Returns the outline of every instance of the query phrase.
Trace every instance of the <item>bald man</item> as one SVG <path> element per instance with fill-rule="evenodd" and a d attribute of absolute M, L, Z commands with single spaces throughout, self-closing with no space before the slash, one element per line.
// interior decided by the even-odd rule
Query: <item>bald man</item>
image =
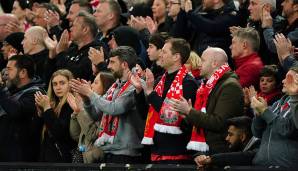
<path fill-rule="evenodd" d="M 41 78 L 47 83 L 48 78 L 45 78 L 46 72 L 44 69 L 45 67 L 45 62 L 49 55 L 49 52 L 44 43 L 44 37 L 47 37 L 48 35 L 47 31 L 42 27 L 40 26 L 35 26 L 31 27 L 25 32 L 24 39 L 22 43 L 23 45 L 24 53 L 32 58 L 36 65 L 36 75 L 37 75 Z"/>
<path fill-rule="evenodd" d="M 227 119 L 244 114 L 243 113 L 243 96 L 242 89 L 238 81 L 237 75 L 233 72 L 231 70 L 227 63 L 228 60 L 227 55 L 224 50 L 219 48 L 209 47 L 203 53 L 201 59 L 202 59 L 201 68 L 201 76 L 205 78 L 205 80 L 197 92 L 196 104 L 194 109 L 187 101 L 188 99 L 182 99 L 173 101 L 172 105 L 176 111 L 184 114 L 186 122 L 194 124 L 198 131 L 200 127 L 203 130 L 205 139 L 209 149 L 205 147 L 205 152 L 209 152 L 211 154 L 228 151 L 228 147 L 225 141 L 226 131 L 226 127 L 225 123 Z"/>

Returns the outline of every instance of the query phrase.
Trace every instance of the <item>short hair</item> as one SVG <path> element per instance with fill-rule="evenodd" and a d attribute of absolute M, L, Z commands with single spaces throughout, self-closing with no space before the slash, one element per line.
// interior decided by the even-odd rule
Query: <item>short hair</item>
<path fill-rule="evenodd" d="M 253 50 L 256 52 L 259 50 L 260 44 L 260 37 L 258 31 L 253 28 L 249 27 L 245 27 L 247 28 L 239 28 L 239 30 L 234 33 L 233 36 L 234 38 L 234 36 L 239 38 L 243 40 L 247 40 L 250 44 L 251 45 Z"/>
<path fill-rule="evenodd" d="M 15 65 L 18 70 L 25 69 L 26 69 L 28 77 L 31 79 L 34 77 L 35 73 L 36 66 L 33 60 L 29 56 L 25 55 L 15 55 L 13 56 L 7 60 L 10 61 L 16 61 L 16 64 Z"/>
<path fill-rule="evenodd" d="M 74 4 L 78 4 L 80 8 L 84 8 L 83 9 L 91 14 L 93 11 L 92 7 L 89 1 L 87 0 L 73 0 L 71 4 L 73 5 Z"/>
<path fill-rule="evenodd" d="M 276 85 L 279 85 L 281 82 L 281 76 L 279 72 L 278 67 L 277 65 L 265 65 L 260 72 L 260 77 L 271 77 L 275 78 L 276 82 Z"/>
<path fill-rule="evenodd" d="M 88 28 L 89 26 L 90 32 L 94 38 L 97 35 L 98 29 L 95 18 L 94 17 L 94 16 L 85 11 L 80 11 L 77 17 L 82 17 L 84 24 L 84 26 L 85 24 Z"/>
<path fill-rule="evenodd" d="M 172 54 L 179 53 L 181 57 L 181 63 L 184 64 L 188 60 L 190 53 L 191 49 L 190 51 L 190 45 L 186 40 L 179 38 L 171 38 L 166 40 L 166 43 L 170 43 L 171 45 L 171 50 Z"/>
<path fill-rule="evenodd" d="M 118 22 L 119 20 L 120 22 L 120 15 L 122 12 L 120 4 L 119 5 L 118 1 L 114 0 L 102 0 L 100 1 L 101 5 L 103 3 L 108 3 L 109 5 L 109 9 L 114 15 L 115 13 L 115 16 Z"/>
<path fill-rule="evenodd" d="M 244 133 L 250 137 L 252 136 L 251 128 L 252 120 L 250 117 L 246 116 L 240 116 L 238 117 L 234 117 L 229 119 L 228 118 L 226 122 L 227 126 L 231 126 L 232 125 L 244 132 Z"/>
<path fill-rule="evenodd" d="M 111 57 L 119 56 L 118 57 L 121 62 L 127 62 L 130 70 L 134 67 L 135 67 L 135 66 L 137 62 L 137 58 L 138 58 L 136 53 L 134 49 L 132 47 L 128 46 L 120 46 L 116 48 L 111 50 L 110 54 L 110 58 Z"/>
<path fill-rule="evenodd" d="M 154 47 L 155 45 L 157 49 L 162 49 L 163 45 L 164 47 L 165 41 L 165 40 L 169 39 L 169 34 L 165 32 L 160 32 L 162 33 L 156 32 L 158 33 L 154 33 L 150 36 L 149 40 L 149 43 L 154 45 Z"/>
<path fill-rule="evenodd" d="M 48 35 L 47 30 L 44 28 L 40 26 L 33 26 L 29 28 L 25 33 L 25 34 L 27 33 L 30 37 L 34 38 L 32 37 L 36 38 L 37 41 L 39 45 L 42 45 L 43 47 L 47 47 L 46 46 L 44 42 L 44 40 L 43 40 L 45 35 Z"/>

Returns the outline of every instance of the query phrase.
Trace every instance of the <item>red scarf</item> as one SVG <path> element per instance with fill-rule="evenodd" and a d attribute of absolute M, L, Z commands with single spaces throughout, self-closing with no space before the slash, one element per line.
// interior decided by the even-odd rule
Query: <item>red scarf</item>
<path fill-rule="evenodd" d="M 264 93 L 260 92 L 256 95 L 262 97 L 266 100 L 267 103 L 272 103 L 273 98 L 274 99 L 277 99 L 277 97 L 281 97 L 282 95 L 281 91 L 278 89 L 274 89 L 274 90 L 268 93 Z"/>
<path fill-rule="evenodd" d="M 142 144 L 150 145 L 153 144 L 154 131 L 171 134 L 182 134 L 182 132 L 180 128 L 180 124 L 183 119 L 179 113 L 170 109 L 169 100 L 173 98 L 176 99 L 180 99 L 183 95 L 183 88 L 182 86 L 183 80 L 187 73 L 185 66 L 182 66 L 178 72 L 168 91 L 165 99 L 162 105 L 161 109 L 159 113 L 155 111 L 151 104 L 149 110 L 147 117 L 143 141 L 142 139 Z M 161 80 L 155 88 L 156 93 L 160 96 L 162 96 L 166 75 L 167 74 L 164 74 L 161 79 Z M 194 135 L 198 135 L 196 134 L 194 133 Z"/>
<path fill-rule="evenodd" d="M 119 116 L 114 116 L 107 114 L 103 114 L 100 125 L 99 130 L 100 131 L 98 137 L 98 138 L 95 142 L 98 146 L 103 145 L 106 143 L 108 143 L 112 144 L 118 128 L 119 118 Z M 117 83 L 114 83 L 109 89 L 107 92 L 106 100 L 111 101 L 112 101 L 113 95 L 115 90 L 117 86 Z M 127 81 L 121 88 L 116 98 L 120 96 L 130 85 L 130 81 Z"/>
<path fill-rule="evenodd" d="M 228 64 L 224 64 L 218 69 L 214 72 L 210 78 L 206 83 L 207 84 L 202 83 L 200 87 L 197 91 L 196 98 L 196 100 L 194 108 L 199 111 L 206 113 L 206 107 L 208 100 L 208 96 L 215 86 L 218 80 L 227 72 L 231 70 Z M 191 137 L 191 141 L 188 143 L 187 148 L 188 149 L 204 152 L 209 151 L 209 147 L 206 141 L 203 128 L 197 128 L 193 127 L 192 135 Z M 197 135 L 194 134 L 196 133 Z"/>

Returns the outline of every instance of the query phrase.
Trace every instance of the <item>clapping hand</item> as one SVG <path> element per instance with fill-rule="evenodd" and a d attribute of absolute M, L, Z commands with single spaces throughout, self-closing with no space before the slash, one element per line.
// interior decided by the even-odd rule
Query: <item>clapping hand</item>
<path fill-rule="evenodd" d="M 37 91 L 34 96 L 35 96 L 35 103 L 44 111 L 45 111 L 51 108 L 50 103 L 49 97 L 47 95 L 43 95 L 40 91 Z"/>
<path fill-rule="evenodd" d="M 81 113 L 80 112 L 83 107 L 82 102 L 82 100 L 79 95 L 74 96 L 72 93 L 68 93 L 67 97 L 67 101 L 70 107 L 71 107 L 75 114 Z"/>
<path fill-rule="evenodd" d="M 92 63 L 92 64 L 97 65 L 102 62 L 104 62 L 104 52 L 103 47 L 100 47 L 100 50 L 98 50 L 92 47 L 90 47 L 88 52 L 88 56 Z"/>
<path fill-rule="evenodd" d="M 50 30 L 51 28 L 60 24 L 60 17 L 58 13 L 56 12 L 51 10 L 47 10 L 45 13 L 45 20 L 47 23 L 47 29 Z"/>
<path fill-rule="evenodd" d="M 273 24 L 273 20 L 270 13 L 270 10 L 266 8 L 265 4 L 262 9 L 262 15 L 261 20 L 262 24 L 262 28 L 271 28 Z"/>
<path fill-rule="evenodd" d="M 57 45 L 56 52 L 58 54 L 61 52 L 66 51 L 69 47 L 69 46 L 71 43 L 69 35 L 69 32 L 65 29 L 62 34 L 60 40 Z"/>
<path fill-rule="evenodd" d="M 290 39 L 286 38 L 283 34 L 276 34 L 275 37 L 275 39 L 273 40 L 276 47 L 276 52 L 277 50 L 278 57 L 280 61 L 281 62 L 290 55 L 294 53 L 294 47 L 293 47 L 291 42 Z"/>
<path fill-rule="evenodd" d="M 211 160 L 210 156 L 202 155 L 198 155 L 200 156 L 195 157 L 194 161 L 195 161 L 198 167 L 203 167 L 209 164 L 211 164 Z"/>
<path fill-rule="evenodd" d="M 137 93 L 139 93 L 143 90 L 142 86 L 141 79 L 138 75 L 137 73 L 130 73 L 129 76 L 131 84 L 135 87 Z"/>
<path fill-rule="evenodd" d="M 193 9 L 192 6 L 192 1 L 190 0 L 185 0 L 184 8 L 185 12 L 188 12 Z"/>
<path fill-rule="evenodd" d="M 151 18 L 152 17 L 147 16 L 145 19 L 146 24 L 148 31 L 149 29 L 150 34 L 152 34 L 156 32 L 158 28 L 158 23 Z"/>
<path fill-rule="evenodd" d="M 44 38 L 44 43 L 49 51 L 49 58 L 52 59 L 56 56 L 56 50 L 58 42 L 56 36 L 54 35 L 52 40 L 48 35 L 45 35 Z"/>
<path fill-rule="evenodd" d="M 254 113 L 258 116 L 260 116 L 268 107 L 266 100 L 262 97 L 259 97 L 255 96 L 251 98 L 251 107 L 254 111 Z"/>
<path fill-rule="evenodd" d="M 188 115 L 192 107 L 192 103 L 190 99 L 188 101 L 183 97 L 182 96 L 179 100 L 175 99 L 171 99 L 170 102 L 170 106 L 171 104 L 172 109 L 182 114 L 182 117 L 185 117 L 185 115 Z"/>
<path fill-rule="evenodd" d="M 90 83 L 89 84 L 86 80 L 80 79 L 71 79 L 70 83 L 69 83 L 71 88 L 73 92 L 78 93 L 82 98 L 86 100 L 87 98 L 88 100 L 91 95 L 92 95 L 93 91 L 92 91 Z"/>
<path fill-rule="evenodd" d="M 146 87 L 145 92 L 147 95 L 151 94 L 152 90 L 153 92 L 154 80 L 154 76 L 151 70 L 147 68 L 146 71 L 145 75 L 146 77 Z"/>

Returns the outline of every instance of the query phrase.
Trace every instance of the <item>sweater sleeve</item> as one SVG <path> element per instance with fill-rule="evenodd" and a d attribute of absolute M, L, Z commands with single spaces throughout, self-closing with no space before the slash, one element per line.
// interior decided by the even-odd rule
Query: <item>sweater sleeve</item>
<path fill-rule="evenodd" d="M 121 115 L 125 113 L 129 110 L 135 105 L 134 91 L 135 89 L 131 85 L 129 89 L 128 89 L 122 94 L 114 100 L 111 101 L 107 100 L 102 96 L 93 93 L 90 98 L 90 104 L 84 104 L 84 106 L 86 110 L 91 116 L 93 119 L 94 115 L 98 118 L 98 116 L 102 114 L 102 112 L 110 115 Z"/>
<path fill-rule="evenodd" d="M 260 117 L 256 116 L 253 119 L 252 123 L 252 127 L 251 127 L 253 135 L 258 138 L 261 138 L 264 130 L 265 130 L 267 125 L 266 126 L 266 122 Z"/>

